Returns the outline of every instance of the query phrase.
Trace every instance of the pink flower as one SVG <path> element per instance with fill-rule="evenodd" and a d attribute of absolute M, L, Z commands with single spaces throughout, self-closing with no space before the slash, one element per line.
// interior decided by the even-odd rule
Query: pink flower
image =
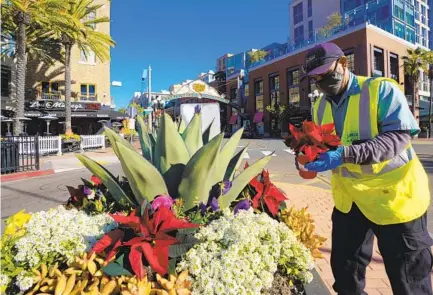
<path fill-rule="evenodd" d="M 159 195 L 153 200 L 152 205 L 151 204 L 153 210 L 156 211 L 158 208 L 163 207 L 168 208 L 166 209 L 171 209 L 172 204 L 173 206 L 174 200 L 168 195 Z"/>

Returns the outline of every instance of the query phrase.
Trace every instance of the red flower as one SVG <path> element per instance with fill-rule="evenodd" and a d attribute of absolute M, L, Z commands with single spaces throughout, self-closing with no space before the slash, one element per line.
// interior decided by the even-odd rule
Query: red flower
<path fill-rule="evenodd" d="M 289 129 L 291 133 L 291 136 L 285 138 L 285 144 L 294 150 L 297 155 L 298 163 L 304 165 L 317 159 L 320 154 L 337 147 L 342 144 L 339 138 L 335 133 L 335 127 L 333 123 L 320 126 L 311 121 L 305 121 L 303 124 L 301 130 L 290 124 L 289 125 Z M 316 174 L 306 171 L 299 171 L 299 174 L 304 178 L 309 179 L 314 178 Z"/>
<path fill-rule="evenodd" d="M 271 214 L 274 216 L 278 213 L 278 209 L 281 202 L 287 200 L 284 194 L 280 192 L 280 191 L 275 185 L 271 183 L 268 171 L 263 170 L 261 175 L 262 181 L 259 181 L 256 177 L 249 183 L 255 188 L 256 194 L 252 200 L 252 204 L 255 209 L 259 208 L 261 202 L 263 201 Z"/>
<path fill-rule="evenodd" d="M 146 275 L 142 260 L 144 256 L 151 267 L 161 275 L 167 274 L 169 263 L 168 258 L 169 250 L 169 246 L 178 243 L 179 241 L 166 233 L 177 229 L 198 227 L 198 224 L 189 223 L 181 219 L 177 219 L 172 211 L 164 207 L 160 207 L 150 218 L 149 214 L 149 210 L 146 208 L 143 216 L 139 217 L 137 214 L 139 209 L 135 209 L 129 216 L 119 215 L 110 215 L 114 220 L 122 226 L 133 229 L 135 236 L 123 242 L 125 233 L 123 229 L 117 229 L 107 234 L 100 240 L 96 243 L 91 252 L 99 253 L 106 250 L 107 248 L 112 247 L 107 256 L 107 260 L 112 257 L 119 247 L 130 247 L 129 260 L 132 270 L 138 278 L 142 279 Z"/>
<path fill-rule="evenodd" d="M 102 183 L 101 179 L 94 175 L 93 175 L 90 180 L 97 186 L 101 185 Z"/>

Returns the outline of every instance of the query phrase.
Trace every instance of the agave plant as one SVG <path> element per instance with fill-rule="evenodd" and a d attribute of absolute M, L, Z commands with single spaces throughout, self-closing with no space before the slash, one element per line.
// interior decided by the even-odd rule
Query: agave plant
<path fill-rule="evenodd" d="M 160 120 L 160 126 L 156 135 L 149 132 L 142 118 L 137 118 L 142 155 L 135 150 L 132 145 L 109 128 L 105 128 L 105 133 L 110 141 L 114 151 L 119 159 L 125 175 L 128 180 L 133 194 L 133 198 L 124 192 L 114 176 L 101 165 L 83 155 L 76 155 L 80 160 L 94 175 L 98 176 L 116 200 L 122 204 L 140 205 L 144 199 L 150 202 L 157 196 L 169 194 L 172 198 L 183 198 L 185 211 L 189 210 L 202 203 L 207 203 L 212 187 L 226 181 L 233 182 L 230 190 L 218 199 L 220 208 L 229 207 L 251 180 L 259 174 L 271 158 L 271 155 L 262 158 L 235 177 L 236 172 L 241 163 L 247 147 L 236 153 L 236 149 L 244 129 L 239 130 L 223 145 L 223 132 L 210 140 L 210 126 L 202 133 L 201 113 L 196 113 L 191 121 L 184 130 L 176 125 L 168 114 L 164 114 Z"/>

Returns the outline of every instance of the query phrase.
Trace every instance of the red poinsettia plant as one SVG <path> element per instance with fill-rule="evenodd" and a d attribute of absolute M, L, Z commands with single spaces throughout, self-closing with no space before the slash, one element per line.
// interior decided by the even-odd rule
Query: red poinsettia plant
<path fill-rule="evenodd" d="M 335 133 L 335 127 L 333 123 L 320 126 L 311 121 L 304 121 L 301 128 L 297 128 L 293 125 L 289 123 L 289 128 L 291 135 L 285 138 L 285 144 L 292 149 L 296 153 L 298 162 L 299 164 L 304 165 L 317 159 L 320 154 L 326 152 L 331 149 L 336 149 L 341 143 L 340 138 Z M 311 179 L 316 177 L 317 173 L 312 171 L 308 171 L 300 169 L 299 172 L 300 176 L 306 179 Z"/>
<path fill-rule="evenodd" d="M 159 207 L 157 211 L 151 215 L 151 209 L 145 205 L 144 207 L 135 209 L 127 216 L 119 214 L 109 214 L 119 224 L 119 228 L 112 231 L 103 236 L 94 246 L 89 254 L 105 252 L 106 258 L 106 262 L 111 261 L 114 257 L 120 253 L 124 254 L 129 252 L 128 257 L 130 267 L 132 271 L 138 278 L 142 279 L 146 274 L 144 260 L 156 272 L 163 276 L 168 272 L 169 264 L 169 247 L 183 242 L 171 235 L 180 229 L 193 228 L 199 227 L 199 225 L 190 223 L 183 219 L 178 219 L 170 209 L 165 207 Z M 120 267 L 129 268 L 123 265 Z"/>
<path fill-rule="evenodd" d="M 252 205 L 254 209 L 267 209 L 271 215 L 275 217 L 277 215 L 279 207 L 281 203 L 287 200 L 286 196 L 270 181 L 269 172 L 263 169 L 261 174 L 257 177 L 251 180 L 249 184 L 253 188 L 255 192 L 254 197 L 252 197 Z M 246 168 L 248 167 L 248 163 L 246 163 Z"/>

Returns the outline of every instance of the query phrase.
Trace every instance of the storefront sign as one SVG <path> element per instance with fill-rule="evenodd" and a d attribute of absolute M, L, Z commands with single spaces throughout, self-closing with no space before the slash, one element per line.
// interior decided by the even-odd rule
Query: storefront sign
<path fill-rule="evenodd" d="M 204 93 L 202 94 L 190 92 L 190 93 L 179 94 L 175 95 L 171 95 L 166 98 L 168 100 L 170 100 L 182 98 L 193 98 L 208 99 L 212 100 L 217 101 L 228 104 L 230 101 L 221 97 L 211 95 Z"/>
<path fill-rule="evenodd" d="M 36 100 L 34 101 L 26 102 L 26 110 L 34 110 L 53 111 L 64 110 L 66 109 L 64 101 L 41 100 Z M 97 103 L 71 102 L 71 109 L 73 112 L 80 111 L 96 111 L 100 109 L 101 105 Z"/>

